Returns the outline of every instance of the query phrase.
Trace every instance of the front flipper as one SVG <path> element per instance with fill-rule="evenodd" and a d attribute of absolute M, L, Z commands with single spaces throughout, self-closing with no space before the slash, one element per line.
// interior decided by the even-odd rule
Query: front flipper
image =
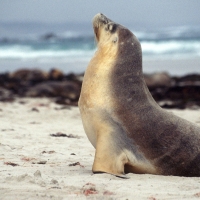
<path fill-rule="evenodd" d="M 116 140 L 118 139 L 116 134 L 114 138 L 114 136 L 112 132 L 107 132 L 108 130 L 106 132 L 99 134 L 98 133 L 97 139 L 95 157 L 92 170 L 95 173 L 101 173 L 103 172 L 115 175 L 123 178 L 127 178 L 124 174 L 124 166 L 127 162 L 128 164 L 128 159 L 126 155 L 122 149 L 117 144 Z"/>

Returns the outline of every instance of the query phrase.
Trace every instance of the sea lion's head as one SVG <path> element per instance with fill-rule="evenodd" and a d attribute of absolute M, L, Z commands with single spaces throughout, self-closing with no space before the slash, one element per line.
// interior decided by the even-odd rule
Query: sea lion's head
<path fill-rule="evenodd" d="M 93 26 L 95 37 L 96 39 L 98 44 L 101 43 L 111 42 L 112 43 L 116 43 L 118 39 L 116 31 L 117 29 L 117 24 L 108 18 L 104 15 L 100 13 L 96 15 L 95 15 L 93 19 Z"/>
<path fill-rule="evenodd" d="M 130 62 L 125 65 L 130 67 L 130 63 L 134 63 L 136 62 L 139 64 L 138 67 L 141 68 L 141 62 L 142 56 L 141 47 L 140 43 L 136 37 L 130 30 L 123 26 L 111 20 L 104 15 L 100 13 L 96 15 L 95 15 L 93 19 L 93 27 L 95 36 L 97 43 L 98 49 L 104 50 L 104 54 L 105 52 L 110 54 L 110 56 L 116 56 L 117 54 L 118 60 L 118 62 L 120 58 L 121 62 Z"/>

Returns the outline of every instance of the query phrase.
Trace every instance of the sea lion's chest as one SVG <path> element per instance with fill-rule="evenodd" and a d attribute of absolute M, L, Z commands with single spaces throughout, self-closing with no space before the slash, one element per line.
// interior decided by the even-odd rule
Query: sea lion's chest
<path fill-rule="evenodd" d="M 97 106 L 98 107 L 104 107 L 110 103 L 112 96 L 112 87 L 113 89 L 112 80 L 112 74 L 114 67 L 115 60 L 109 59 L 96 55 L 90 62 L 85 72 L 84 79 L 82 85 L 81 93 L 79 103 L 83 102 L 85 106 L 89 108 Z"/>

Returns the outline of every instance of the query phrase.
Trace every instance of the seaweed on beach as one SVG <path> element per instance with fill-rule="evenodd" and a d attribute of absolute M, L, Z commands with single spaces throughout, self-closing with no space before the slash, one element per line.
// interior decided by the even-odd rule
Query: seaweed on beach
<path fill-rule="evenodd" d="M 14 167 L 16 166 L 20 166 L 18 164 L 11 162 L 4 162 L 5 165 L 10 165 Z"/>
<path fill-rule="evenodd" d="M 55 137 L 61 137 L 74 138 L 80 138 L 77 136 L 72 135 L 74 134 L 70 134 L 68 135 L 64 133 L 58 132 L 59 133 L 51 134 L 50 135 L 50 136 Z"/>

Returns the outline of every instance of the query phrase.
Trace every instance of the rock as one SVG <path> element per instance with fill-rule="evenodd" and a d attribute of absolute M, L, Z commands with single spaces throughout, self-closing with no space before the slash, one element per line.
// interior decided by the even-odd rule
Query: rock
<path fill-rule="evenodd" d="M 3 73 L 1 74 L 0 75 L 0 85 L 1 87 L 5 87 L 7 83 L 8 81 L 9 83 L 9 78 L 10 80 L 9 75 L 8 73 Z"/>
<path fill-rule="evenodd" d="M 162 101 L 158 103 L 162 108 L 171 109 L 177 108 L 178 109 L 185 109 L 186 108 L 184 103 L 181 101 Z"/>
<path fill-rule="evenodd" d="M 181 77 L 173 77 L 173 80 L 177 83 L 175 84 L 181 85 L 185 84 L 190 85 L 200 85 L 200 75 L 198 74 L 191 74 Z"/>
<path fill-rule="evenodd" d="M 32 70 L 30 69 L 21 69 L 9 74 L 5 73 L 0 74 L 0 101 L 13 101 L 17 97 L 52 97 L 55 103 L 69 106 L 77 106 L 82 84 L 84 74 L 77 75 L 72 73 L 66 75 L 58 69 L 53 69 L 49 72 L 45 72 L 41 70 L 37 69 Z M 180 77 L 170 77 L 169 74 L 162 72 L 164 73 L 156 73 L 148 75 L 145 73 L 144 77 L 148 87 L 153 97 L 161 107 L 168 108 L 177 108 L 181 109 L 188 108 L 192 109 L 200 107 L 200 74 L 193 74 Z M 50 35 L 46 38 L 53 38 L 53 35 Z"/>
<path fill-rule="evenodd" d="M 64 75 L 63 72 L 58 69 L 52 69 L 51 71 L 50 69 L 49 75 L 49 79 L 52 80 L 63 80 L 64 79 Z"/>
<path fill-rule="evenodd" d="M 147 85 L 149 89 L 160 87 L 169 87 L 171 84 L 171 78 L 168 73 L 162 72 L 164 73 L 159 73 L 149 74 L 151 75 L 144 74 L 144 78 Z"/>
<path fill-rule="evenodd" d="M 12 91 L 8 90 L 9 89 L 5 89 L 1 87 L 0 88 L 0 101 L 9 102 L 10 102 L 14 101 L 15 97 Z"/>
<path fill-rule="evenodd" d="M 25 96 L 30 97 L 63 97 L 72 100 L 78 100 L 80 93 L 80 86 L 75 83 L 71 81 L 58 81 L 56 82 L 52 81 L 46 81 L 46 82 L 35 85 L 37 86 L 30 87 L 28 91 L 26 92 Z"/>
<path fill-rule="evenodd" d="M 21 70 L 17 70 L 16 72 L 10 74 L 9 76 L 12 80 L 13 79 L 21 81 L 27 81 L 38 82 L 47 80 L 49 75 L 48 74 L 48 73 L 41 70 L 35 69 L 36 70 L 22 69 Z"/>

